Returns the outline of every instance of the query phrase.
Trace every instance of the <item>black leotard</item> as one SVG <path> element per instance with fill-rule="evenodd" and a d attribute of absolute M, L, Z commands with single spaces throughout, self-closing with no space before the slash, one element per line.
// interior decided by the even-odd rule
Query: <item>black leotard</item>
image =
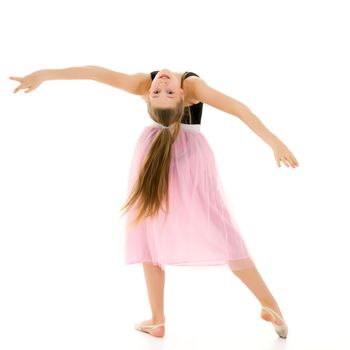
<path fill-rule="evenodd" d="M 191 105 L 192 106 L 185 107 L 185 111 L 183 116 L 181 120 L 181 123 L 187 124 L 201 124 L 201 118 L 202 114 L 203 104 L 204 103 L 200 102 L 199 103 Z M 195 75 L 195 76 L 199 77 L 196 73 L 190 72 L 185 72 L 185 76 L 184 79 L 188 78 L 187 77 Z M 154 71 L 150 73 L 151 75 L 152 81 L 156 75 L 159 71 Z M 191 115 L 191 120 L 190 117 L 189 112 Z M 192 123 L 191 122 L 192 119 Z"/>

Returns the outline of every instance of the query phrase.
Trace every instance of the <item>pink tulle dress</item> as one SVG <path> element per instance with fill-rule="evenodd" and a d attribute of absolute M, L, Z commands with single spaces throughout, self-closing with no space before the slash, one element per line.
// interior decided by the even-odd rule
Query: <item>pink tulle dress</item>
<path fill-rule="evenodd" d="M 136 212 L 133 208 L 125 214 L 126 218 L 125 247 L 125 264 L 146 263 L 152 263 L 159 266 L 164 270 L 164 265 L 193 266 L 227 265 L 232 270 L 240 270 L 255 266 L 254 262 L 227 203 L 225 198 L 221 181 L 216 165 L 213 153 L 207 140 L 200 130 L 200 121 L 202 106 L 196 105 L 191 111 L 191 117 L 195 124 L 186 123 L 186 118 L 182 119 L 180 132 L 172 146 L 172 155 L 169 172 L 169 210 L 167 218 L 163 210 L 159 210 L 158 215 L 152 219 L 147 218 L 137 225 L 129 225 Z M 132 160 L 130 170 L 128 189 L 129 195 L 133 185 L 137 179 L 142 162 L 154 137 L 160 132 L 163 126 L 150 119 L 150 123 L 145 127 L 137 141 Z M 186 76 L 197 75 L 191 72 Z M 157 71 L 151 73 L 153 78 Z"/>

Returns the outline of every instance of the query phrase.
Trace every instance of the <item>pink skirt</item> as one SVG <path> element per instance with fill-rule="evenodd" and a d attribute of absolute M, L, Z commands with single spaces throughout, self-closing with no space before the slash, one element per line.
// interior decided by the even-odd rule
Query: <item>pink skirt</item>
<path fill-rule="evenodd" d="M 169 172 L 169 210 L 167 218 L 163 210 L 159 210 L 156 217 L 145 219 L 137 225 L 130 225 L 135 209 L 126 212 L 125 259 L 125 264 L 144 263 L 151 263 L 159 266 L 164 270 L 164 264 L 181 266 L 226 265 L 232 270 L 240 270 L 256 266 L 250 254 L 227 204 L 211 147 L 205 137 L 200 131 L 200 124 L 181 124 L 181 129 L 172 147 L 172 156 Z M 131 164 L 128 188 L 128 196 L 134 183 L 137 179 L 142 162 L 147 153 L 150 144 L 160 131 L 161 125 L 151 120 L 151 124 L 145 127 L 138 139 L 134 152 Z"/>

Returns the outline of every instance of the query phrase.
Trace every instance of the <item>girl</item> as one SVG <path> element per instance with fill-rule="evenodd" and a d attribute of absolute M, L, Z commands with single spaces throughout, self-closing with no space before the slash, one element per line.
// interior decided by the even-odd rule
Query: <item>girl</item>
<path fill-rule="evenodd" d="M 163 337 L 165 333 L 164 292 L 165 271 L 164 264 L 179 265 L 227 265 L 231 270 L 248 288 L 261 304 L 261 318 L 272 323 L 275 330 L 281 338 L 287 338 L 288 328 L 277 303 L 258 271 L 235 221 L 228 208 L 212 150 L 205 137 L 200 131 L 202 109 L 204 103 L 237 117 L 247 125 L 272 148 L 278 167 L 282 161 L 287 166 L 298 167 L 298 162 L 286 145 L 267 129 L 248 107 L 236 100 L 212 88 L 194 72 L 177 73 L 166 69 L 149 73 L 126 74 L 97 66 L 84 66 L 61 69 L 47 69 L 36 71 L 24 77 L 8 77 L 21 83 L 13 93 L 25 88 L 27 93 L 33 91 L 45 80 L 58 79 L 91 79 L 139 96 L 147 103 L 147 109 L 151 119 L 150 124 L 145 127 L 138 139 L 131 164 L 128 188 L 128 199 L 122 209 L 126 214 L 126 264 L 143 263 L 144 272 L 152 315 L 151 319 L 135 324 L 135 328 L 156 337 Z"/>

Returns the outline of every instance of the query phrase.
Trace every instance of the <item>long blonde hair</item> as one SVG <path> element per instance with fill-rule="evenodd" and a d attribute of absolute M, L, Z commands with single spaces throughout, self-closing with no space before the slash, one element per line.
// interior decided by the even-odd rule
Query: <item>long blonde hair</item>
<path fill-rule="evenodd" d="M 185 112 L 184 101 L 181 99 L 174 108 L 155 108 L 147 100 L 147 110 L 151 118 L 155 121 L 165 126 L 171 125 L 170 128 L 160 128 L 151 143 L 142 165 L 137 179 L 133 187 L 132 192 L 126 202 L 121 209 L 127 211 L 135 204 L 138 210 L 133 223 L 137 224 L 144 218 L 156 216 L 161 207 L 164 196 L 166 203 L 166 215 L 168 214 L 169 204 L 168 186 L 169 184 L 169 172 L 171 160 L 171 153 L 172 145 L 175 141 L 179 133 L 181 120 Z M 181 89 L 182 87 L 186 73 L 181 76 Z M 188 107 L 189 116 L 190 111 Z"/>

